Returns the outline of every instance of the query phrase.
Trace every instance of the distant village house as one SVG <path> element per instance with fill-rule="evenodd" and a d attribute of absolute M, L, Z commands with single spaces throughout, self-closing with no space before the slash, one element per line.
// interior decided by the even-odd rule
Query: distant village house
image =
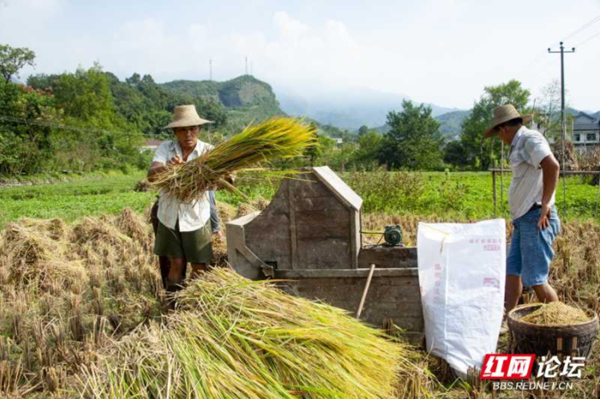
<path fill-rule="evenodd" d="M 600 112 L 593 115 L 588 114 L 580 111 L 575 117 L 573 128 L 573 142 L 579 154 L 583 154 L 600 146 Z"/>
<path fill-rule="evenodd" d="M 140 151 L 143 152 L 155 152 L 159 145 L 163 143 L 164 141 L 165 140 L 148 139 L 142 147 L 141 145 Z"/>

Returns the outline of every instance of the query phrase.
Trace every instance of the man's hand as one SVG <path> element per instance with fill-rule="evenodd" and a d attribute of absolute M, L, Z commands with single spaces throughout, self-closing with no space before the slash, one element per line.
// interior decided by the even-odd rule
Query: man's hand
<path fill-rule="evenodd" d="M 219 231 L 214 232 L 213 235 L 215 238 L 217 242 L 221 242 L 223 239 L 224 238 L 223 233 L 220 229 Z"/>
<path fill-rule="evenodd" d="M 538 222 L 538 227 L 540 230 L 545 229 L 549 226 L 549 221 L 551 209 L 549 205 L 550 204 L 542 204 L 541 213 L 540 218 Z"/>
<path fill-rule="evenodd" d="M 168 168 L 169 167 L 173 167 L 184 163 L 182 159 L 178 156 L 176 156 L 172 158 L 167 163 Z"/>

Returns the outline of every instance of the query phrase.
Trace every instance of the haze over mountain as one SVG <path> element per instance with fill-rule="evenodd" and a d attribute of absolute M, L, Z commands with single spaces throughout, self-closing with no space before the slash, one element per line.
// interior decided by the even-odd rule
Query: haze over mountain
<path fill-rule="evenodd" d="M 393 110 L 398 111 L 402 110 L 402 101 L 411 99 L 408 95 L 391 93 L 365 88 L 356 88 L 344 90 L 324 92 L 307 97 L 303 97 L 283 88 L 274 88 L 282 110 L 290 115 L 307 116 L 319 122 L 350 130 L 356 130 L 364 124 L 370 127 L 381 126 L 385 124 L 387 114 Z M 428 104 L 432 109 L 433 117 L 452 111 L 459 111 L 455 108 L 449 108 L 432 104 Z"/>
<path fill-rule="evenodd" d="M 386 117 L 389 111 L 402 111 L 402 101 L 410 98 L 409 96 L 384 92 L 363 88 L 357 88 L 345 91 L 329 91 L 307 98 L 281 88 L 274 88 L 268 83 L 245 74 L 234 79 L 222 82 L 210 81 L 177 80 L 159 85 L 171 93 L 188 95 L 193 98 L 198 97 L 217 102 L 225 108 L 231 123 L 240 128 L 253 121 L 263 120 L 270 117 L 283 114 L 308 117 L 320 123 L 355 132 L 363 125 L 383 133 L 387 132 Z M 440 131 L 447 140 L 458 139 L 464 119 L 470 115 L 470 110 L 460 110 L 426 103 L 432 110 L 433 117 L 441 124 Z M 594 117 L 600 117 L 600 112 L 583 111 Z M 569 107 L 568 112 L 576 115 L 579 111 Z"/>

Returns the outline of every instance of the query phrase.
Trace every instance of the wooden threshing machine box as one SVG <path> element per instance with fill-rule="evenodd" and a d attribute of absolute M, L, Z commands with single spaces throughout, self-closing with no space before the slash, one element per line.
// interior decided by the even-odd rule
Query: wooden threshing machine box
<path fill-rule="evenodd" d="M 361 318 L 372 325 L 379 327 L 390 321 L 409 332 L 421 334 L 423 330 L 423 321 L 418 280 L 416 248 L 376 246 L 362 247 L 360 210 L 363 200 L 328 167 L 307 168 L 290 179 L 283 180 L 279 189 L 266 209 L 261 212 L 255 212 L 227 223 L 228 261 L 239 274 L 254 280 L 270 277 L 289 280 L 282 287 L 290 293 L 310 299 L 318 299 L 351 312 L 356 312 L 364 289 L 371 263 L 376 267 Z"/>

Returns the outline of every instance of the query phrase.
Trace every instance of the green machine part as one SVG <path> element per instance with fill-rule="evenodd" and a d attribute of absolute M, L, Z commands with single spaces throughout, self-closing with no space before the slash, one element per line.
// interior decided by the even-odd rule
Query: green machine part
<path fill-rule="evenodd" d="M 386 244 L 390 246 L 397 246 L 401 245 L 402 241 L 402 230 L 400 225 L 389 225 L 385 226 L 384 235 L 384 239 Z"/>

